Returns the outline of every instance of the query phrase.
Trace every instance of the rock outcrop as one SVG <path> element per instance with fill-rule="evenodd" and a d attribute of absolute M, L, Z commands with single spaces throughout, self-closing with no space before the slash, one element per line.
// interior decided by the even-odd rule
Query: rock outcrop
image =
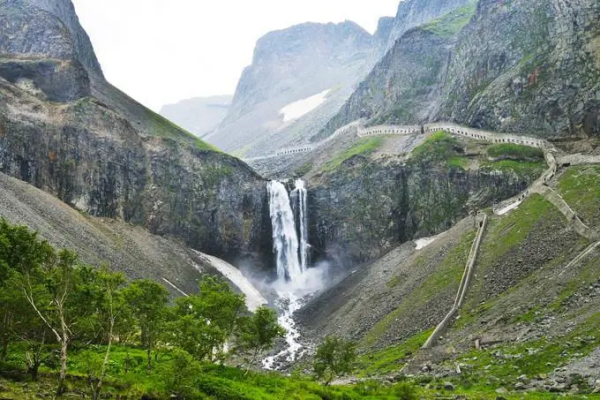
<path fill-rule="evenodd" d="M 474 4 L 477 0 L 406 0 L 399 3 L 398 10 L 388 37 L 387 48 L 392 48 L 397 40 L 406 32 L 415 27 L 426 24 L 442 16 L 455 9 L 469 5 Z"/>
<path fill-rule="evenodd" d="M 549 137 L 564 135 L 576 135 L 597 136 L 600 131 L 598 116 L 600 111 L 599 83 L 600 71 L 600 28 L 597 23 L 600 16 L 600 4 L 593 0 L 560 1 L 517 1 L 506 3 L 488 0 L 481 0 L 474 18 L 461 33 L 450 63 L 439 116 L 448 118 L 474 126 L 488 127 L 498 131 L 529 132 L 538 136 Z"/>
<path fill-rule="evenodd" d="M 89 38 L 87 34 L 80 24 L 79 20 L 73 5 L 70 0 L 7 0 L 0 3 L 0 8 L 3 8 L 11 3 L 15 3 L 22 2 L 32 6 L 38 10 L 42 10 L 58 18 L 58 19 L 69 32 L 69 36 L 72 41 L 72 50 L 75 54 L 75 58 L 85 67 L 88 72 L 102 76 L 102 71 Z M 39 30 L 41 27 L 38 22 L 31 21 L 31 25 L 27 26 L 27 30 Z"/>
<path fill-rule="evenodd" d="M 57 16 L 21 1 L 12 0 L 1 7 L 0 25 L 10 27 L 9 35 L 2 39 L 0 70 L 0 171 L 40 188 L 79 210 L 93 216 L 113 218 L 146 227 L 151 233 L 181 238 L 190 247 L 234 262 L 250 258 L 257 266 L 268 267 L 270 258 L 270 231 L 266 187 L 262 178 L 241 161 L 216 151 L 198 139 L 147 109 L 105 81 L 100 75 L 88 72 L 82 65 L 86 59 L 79 54 L 71 33 Z M 54 9 L 49 1 L 46 8 L 60 11 L 63 1 L 57 1 Z"/>

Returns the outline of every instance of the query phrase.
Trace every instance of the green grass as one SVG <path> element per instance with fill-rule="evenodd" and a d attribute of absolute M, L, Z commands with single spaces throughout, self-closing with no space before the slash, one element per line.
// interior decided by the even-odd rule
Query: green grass
<path fill-rule="evenodd" d="M 474 3 L 452 11 L 424 26 L 423 29 L 444 38 L 449 37 L 454 35 L 464 28 L 467 25 L 471 18 L 475 14 L 476 6 Z"/>
<path fill-rule="evenodd" d="M 548 166 L 542 161 L 537 162 L 523 161 L 518 161 L 507 159 L 503 159 L 498 161 L 482 161 L 480 165 L 482 170 L 488 170 L 505 172 L 513 172 L 519 175 L 526 175 L 533 179 L 538 178 Z"/>
<path fill-rule="evenodd" d="M 462 156 L 463 148 L 459 141 L 452 135 L 444 131 L 438 131 L 431 135 L 427 140 L 412 151 L 411 163 L 430 163 L 445 162 L 449 168 L 457 168 L 464 169 L 468 163 L 468 159 Z"/>
<path fill-rule="evenodd" d="M 294 175 L 297 176 L 301 177 L 307 174 L 311 171 L 313 167 L 313 163 L 312 161 L 308 161 L 294 171 Z"/>
<path fill-rule="evenodd" d="M 314 400 L 403 399 L 402 395 L 411 394 L 410 399 L 434 399 L 450 395 L 465 395 L 474 399 L 496 399 L 495 386 L 485 384 L 492 373 L 502 378 L 515 376 L 522 371 L 532 374 L 550 369 L 545 363 L 560 362 L 556 355 L 561 348 L 557 342 L 539 341 L 540 351 L 533 355 L 527 355 L 513 362 L 520 370 L 515 369 L 493 356 L 491 352 L 473 352 L 463 356 L 462 361 L 473 366 L 473 372 L 466 371 L 461 378 L 420 379 L 385 385 L 372 380 L 353 385 L 325 387 L 314 381 L 310 376 L 294 374 L 288 377 L 276 372 L 251 372 L 245 375 L 243 370 L 215 365 L 191 363 L 183 366 L 174 373 L 173 367 L 174 353 L 163 349 L 154 363 L 154 372 L 148 373 L 145 369 L 145 354 L 141 349 L 115 346 L 103 394 L 107 397 L 169 399 L 173 393 L 169 382 L 191 371 L 197 371 L 192 376 L 193 385 L 184 389 L 193 391 L 185 399 L 240 400 Z M 395 373 L 402 365 L 402 361 L 416 352 L 430 331 L 420 333 L 398 346 L 362 356 L 357 363 L 359 375 Z M 56 381 L 56 368 L 45 368 L 38 383 L 9 376 L 7 368 L 0 368 L 0 398 L 19 400 L 53 398 Z M 89 360 L 96 361 L 102 358 L 104 348 L 94 346 L 89 352 L 72 350 L 68 381 L 70 389 L 65 398 L 69 399 L 80 398 L 88 392 L 86 372 Z M 561 343 L 571 355 L 577 352 L 587 353 L 599 341 L 582 341 L 576 337 L 587 337 L 600 321 L 599 314 L 594 314 L 583 327 L 566 336 L 570 344 Z M 526 353 L 528 343 L 513 347 L 502 347 L 505 354 L 517 354 Z M 12 346 L 9 358 L 13 360 L 24 358 L 24 346 Z M 448 380 L 456 381 L 457 389 L 453 392 L 444 391 L 441 383 Z M 553 395 L 544 393 L 529 393 L 527 399 L 554 399 Z M 520 394 L 507 394 L 506 399 L 520 399 Z M 416 385 L 430 383 L 430 390 Z M 127 358 L 129 362 L 128 373 L 124 372 Z M 491 371 L 485 370 L 485 365 L 491 365 Z M 589 399 L 599 398 L 588 394 Z"/>
<path fill-rule="evenodd" d="M 396 399 L 393 386 L 379 386 L 369 389 L 362 386 L 346 386 L 324 387 L 309 376 L 297 375 L 286 377 L 276 372 L 251 372 L 245 375 L 244 370 L 210 364 L 200 364 L 190 361 L 198 371 L 192 376 L 195 382 L 194 395 L 185 398 L 236 400 L 265 400 L 296 399 L 300 400 L 345 399 Z M 156 399 L 169 399 L 171 395 L 169 381 L 183 372 L 179 369 L 173 370 L 174 353 L 168 349 L 160 351 L 151 373 L 146 372 L 146 354 L 141 349 L 119 346 L 115 346 L 112 353 L 104 393 L 132 398 L 141 398 L 145 396 Z M 17 399 L 39 398 L 35 396 L 41 392 L 50 398 L 54 387 L 56 376 L 56 362 L 52 362 L 52 368 L 44 367 L 42 371 L 42 381 L 37 383 L 27 382 L 26 386 L 11 380 L 0 380 L 0 398 Z M 87 351 L 72 350 L 69 363 L 69 384 L 73 392 L 87 392 L 87 372 L 88 364 L 95 365 L 102 359 L 104 348 L 100 346 L 93 346 Z M 24 359 L 25 346 L 11 346 L 10 359 L 14 366 Z M 0 374 L 6 373 L 6 369 L 1 369 Z M 126 363 L 129 370 L 125 373 Z"/>
<path fill-rule="evenodd" d="M 490 157 L 496 158 L 527 161 L 536 160 L 544 161 L 544 155 L 542 150 L 534 147 L 507 143 L 505 144 L 496 144 L 488 147 L 487 152 Z"/>
<path fill-rule="evenodd" d="M 488 350 L 473 350 L 462 355 L 458 361 L 469 366 L 469 381 L 476 386 L 478 390 L 486 392 L 492 391 L 501 386 L 511 389 L 513 384 L 517 382 L 517 377 L 524 374 L 531 378 L 550 373 L 556 368 L 567 363 L 570 358 L 574 357 L 578 358 L 586 355 L 600 345 L 600 337 L 597 333 L 597 328 L 600 323 L 600 313 L 596 312 L 589 315 L 583 323 L 571 332 L 565 332 L 564 336 L 536 340 L 523 343 L 497 346 Z"/>
<path fill-rule="evenodd" d="M 432 329 L 420 333 L 408 339 L 400 345 L 373 352 L 368 353 L 360 356 L 358 360 L 358 377 L 378 376 L 398 372 L 402 368 L 412 355 L 416 353 L 434 330 Z"/>
<path fill-rule="evenodd" d="M 592 227 L 596 227 L 600 226 L 600 166 L 578 166 L 569 168 L 560 179 L 558 183 L 557 189 L 564 199 L 580 217 L 585 223 Z"/>
<path fill-rule="evenodd" d="M 325 165 L 323 170 L 326 172 L 330 172 L 337 169 L 347 160 L 357 155 L 364 156 L 368 156 L 380 148 L 383 143 L 383 139 L 380 137 L 373 137 L 371 138 L 361 138 L 356 144 L 339 154 Z"/>
<path fill-rule="evenodd" d="M 553 205 L 547 201 L 540 195 L 534 194 L 523 202 L 518 208 L 503 218 L 494 218 L 489 223 L 486 236 L 482 248 L 480 265 L 490 264 L 495 260 L 499 259 L 512 249 L 520 245 L 535 228 L 537 222 L 541 219 L 560 218 L 560 215 Z"/>

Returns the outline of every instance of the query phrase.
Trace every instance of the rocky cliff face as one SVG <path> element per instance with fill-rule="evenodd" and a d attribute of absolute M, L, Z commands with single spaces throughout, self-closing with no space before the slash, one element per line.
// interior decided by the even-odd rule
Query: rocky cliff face
<path fill-rule="evenodd" d="M 448 118 L 476 126 L 484 126 L 504 131 L 525 132 L 548 137 L 563 135 L 598 135 L 600 128 L 598 117 L 600 101 L 598 94 L 600 71 L 600 28 L 597 23 L 600 16 L 600 4 L 591 0 L 564 1 L 514 1 L 509 3 L 481 0 L 473 20 L 461 33 L 448 70 L 448 84 L 442 98 L 442 107 L 438 118 Z"/>
<path fill-rule="evenodd" d="M 207 137 L 208 141 L 227 151 L 237 151 L 246 155 L 260 154 L 297 143 L 305 142 L 331 118 L 351 93 L 355 85 L 370 70 L 377 56 L 378 41 L 352 21 L 338 24 L 323 24 L 309 23 L 270 33 L 258 41 L 252 64 L 242 73 L 229 113 L 222 126 L 217 132 Z M 311 112 L 285 121 L 280 110 L 293 103 L 322 93 L 325 101 Z"/>
<path fill-rule="evenodd" d="M 163 106 L 160 112 L 161 115 L 186 129 L 197 136 L 201 137 L 215 130 L 221 123 L 227 114 L 232 100 L 232 96 L 215 96 L 204 98 L 195 98 L 181 101 L 175 104 L 171 104 Z"/>
<path fill-rule="evenodd" d="M 376 123 L 387 121 L 400 124 L 449 120 L 468 125 L 492 130 L 532 134 L 543 137 L 568 136 L 595 136 L 600 131 L 599 120 L 598 78 L 600 74 L 598 55 L 599 30 L 596 23 L 600 15 L 600 5 L 588 0 L 565 3 L 561 1 L 521 1 L 503 2 L 480 0 L 475 9 L 467 6 L 453 10 L 441 18 L 404 33 L 387 54 L 320 135 L 327 136 L 337 128 L 362 116 Z M 430 44 L 424 45 L 426 30 L 435 36 L 429 35 Z M 431 40 L 438 35 L 437 44 Z M 475 14 L 470 18 L 470 9 Z"/>
<path fill-rule="evenodd" d="M 215 151 L 201 141 L 148 110 L 94 74 L 88 74 L 77 58 L 77 53 L 69 53 L 70 34 L 55 16 L 22 2 L 12 1 L 10 7 L 2 7 L 1 23 L 12 27 L 0 66 L 0 171 L 34 185 L 54 195 L 74 208 L 92 215 L 119 219 L 147 227 L 152 233 L 180 237 L 191 247 L 234 261 L 244 258 L 268 262 L 270 253 L 270 229 L 265 182 L 248 167 L 238 160 Z M 70 91 L 68 96 L 60 96 L 66 86 L 56 80 L 64 75 L 64 80 L 84 89 Z"/>
<path fill-rule="evenodd" d="M 391 32 L 394 26 L 395 21 L 395 17 L 382 17 L 378 22 L 378 26 L 376 31 L 374 35 L 375 39 L 380 43 L 381 50 L 383 53 L 386 48 L 388 39 L 389 39 Z"/>
<path fill-rule="evenodd" d="M 89 38 L 87 34 L 80 24 L 73 5 L 70 0 L 22 0 L 23 2 L 41 10 L 48 12 L 58 18 L 66 28 L 73 43 L 73 50 L 78 61 L 85 67 L 88 72 L 102 76 L 102 71 Z M 32 24 L 31 28 L 36 29 L 37 27 Z"/>
<path fill-rule="evenodd" d="M 416 28 L 404 35 L 374 68 L 364 81 L 359 86 L 339 112 L 316 137 L 323 139 L 339 128 L 350 122 L 363 118 L 371 120 L 372 125 L 382 122 L 413 124 L 426 119 L 439 107 L 440 86 L 444 79 L 447 64 L 454 42 L 453 35 L 441 35 L 426 29 Z"/>
<path fill-rule="evenodd" d="M 406 32 L 415 27 L 426 24 L 444 15 L 453 10 L 469 5 L 474 4 L 477 0 L 406 0 L 399 3 L 397 14 L 394 20 L 388 39 L 387 48 L 392 48 L 397 40 Z"/>
<path fill-rule="evenodd" d="M 310 188 L 310 202 L 311 241 L 319 255 L 340 260 L 342 265 L 356 265 L 377 259 L 399 244 L 417 238 L 430 236 L 445 231 L 467 215 L 524 191 L 537 178 L 536 174 L 524 174 L 513 171 L 450 168 L 446 165 L 417 162 L 407 164 L 399 160 L 383 162 L 357 156 L 345 162 L 337 172 L 325 176 Z"/>

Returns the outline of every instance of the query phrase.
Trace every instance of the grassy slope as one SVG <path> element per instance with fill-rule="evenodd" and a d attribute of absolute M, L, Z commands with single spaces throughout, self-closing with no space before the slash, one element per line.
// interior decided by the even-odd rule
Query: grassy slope
<path fill-rule="evenodd" d="M 355 156 L 367 156 L 371 154 L 381 147 L 383 140 L 381 137 L 373 137 L 371 138 L 363 138 L 351 147 L 336 155 L 324 166 L 323 171 L 330 172 L 336 170 L 347 160 Z"/>
<path fill-rule="evenodd" d="M 270 400 L 375 399 L 397 399 L 394 386 L 382 387 L 378 385 L 370 387 L 362 385 L 325 387 L 308 376 L 285 377 L 278 373 L 254 373 L 244 374 L 244 370 L 208 364 L 198 365 L 199 371 L 194 375 L 197 379 L 198 392 L 185 398 L 206 398 L 224 400 Z M 167 383 L 175 374 L 171 367 L 173 352 L 163 349 L 155 361 L 152 373 L 146 373 L 146 353 L 141 349 L 119 346 L 114 346 L 107 375 L 104 393 L 114 397 L 166 399 L 172 398 Z M 0 398 L 17 400 L 38 399 L 40 395 L 51 398 L 55 387 L 57 369 L 53 368 L 43 367 L 41 371 L 43 379 L 39 382 L 0 379 Z M 72 351 L 69 366 L 69 381 L 71 392 L 67 394 L 66 398 L 82 398 L 78 393 L 87 393 L 87 365 L 99 365 L 103 356 L 103 347 L 98 346 L 89 351 Z M 12 346 L 8 363 L 13 368 L 23 368 L 25 347 Z"/>
<path fill-rule="evenodd" d="M 558 190 L 568 204 L 578 213 L 580 217 L 585 223 L 596 227 L 600 226 L 600 166 L 579 166 L 569 168 L 560 179 L 558 185 Z"/>
<path fill-rule="evenodd" d="M 441 292 L 457 289 L 462 275 L 475 234 L 473 231 L 464 235 L 459 245 L 450 251 L 439 265 L 434 273 L 429 276 L 411 293 L 406 298 L 398 308 L 390 313 L 370 330 L 363 341 L 363 346 L 367 347 L 372 346 L 378 342 L 380 336 L 386 333 L 392 322 L 404 314 L 409 313 L 414 309 L 420 306 L 423 306 L 432 301 Z M 419 268 L 419 264 L 424 263 L 426 259 L 420 258 L 416 261 L 414 268 Z M 387 285 L 394 285 L 394 278 Z"/>
<path fill-rule="evenodd" d="M 467 169 L 473 156 L 466 157 L 466 153 L 475 149 L 481 153 L 476 159 L 482 171 L 491 171 L 512 172 L 522 175 L 528 175 L 535 178 L 539 177 L 545 169 L 544 157 L 542 152 L 535 148 L 519 145 L 489 145 L 484 152 L 477 150 L 472 141 L 466 145 L 455 137 L 445 131 L 437 131 L 422 144 L 413 150 L 411 154 L 411 163 L 444 163 L 448 168 L 459 169 Z"/>
<path fill-rule="evenodd" d="M 435 20 L 422 27 L 425 30 L 442 37 L 449 37 L 454 35 L 460 31 L 470 20 L 475 13 L 476 7 L 475 2 L 473 4 L 454 10 Z"/>
<path fill-rule="evenodd" d="M 451 370 L 457 362 L 464 365 L 462 376 L 445 379 L 455 383 L 460 393 L 493 393 L 500 387 L 512 389 L 520 375 L 544 377 L 558 367 L 568 364 L 571 360 L 581 358 L 600 346 L 598 299 L 586 300 L 586 290 L 599 281 L 600 255 L 599 250 L 568 270 L 564 267 L 590 243 L 567 229 L 567 222 L 552 205 L 536 194 L 509 215 L 491 217 L 476 267 L 475 276 L 459 318 L 452 326 L 442 346 L 457 353 L 457 357 L 451 356 L 446 365 Z M 360 358 L 361 376 L 397 373 L 427 336 L 427 332 L 422 332 L 396 346 L 367 353 Z M 452 282 L 428 279 L 393 312 L 369 333 L 366 339 L 367 343 L 385 330 L 386 321 L 400 318 L 436 288 L 441 290 Z M 597 169 L 592 167 L 571 168 L 561 179 L 560 186 L 564 192 L 581 190 L 595 182 Z M 600 208 L 596 185 L 582 196 L 571 195 L 572 205 L 594 210 Z M 440 273 L 449 265 L 455 265 L 455 273 L 446 278 L 453 280 L 460 279 L 459 272 L 462 263 L 455 247 L 440 266 Z M 486 351 L 474 350 L 469 337 L 499 338 L 501 343 Z M 551 394 L 529 394 L 527 398 L 553 398 Z M 512 276 L 512 280 L 495 282 L 494 278 L 503 275 Z M 550 318 L 556 322 L 544 329 L 538 328 Z M 426 379 L 430 386 L 439 386 L 441 381 Z M 518 340 L 519 332 L 534 332 Z M 461 246 L 473 239 L 466 234 Z M 584 390 L 592 390 L 582 382 L 579 387 Z"/>
<path fill-rule="evenodd" d="M 185 398 L 223 400 L 342 400 L 367 399 L 394 400 L 407 398 L 412 399 L 436 399 L 443 395 L 466 394 L 475 399 L 496 399 L 496 393 L 473 386 L 466 390 L 459 389 L 454 393 L 443 390 L 443 380 L 419 379 L 417 383 L 428 384 L 427 388 L 401 383 L 393 385 L 382 385 L 374 381 L 367 381 L 351 386 L 346 385 L 329 387 L 322 386 L 308 377 L 295 376 L 285 377 L 278 373 L 249 373 L 246 377 L 243 370 L 213 365 L 202 365 L 197 380 L 200 391 Z M 140 349 L 121 347 L 115 347 L 103 392 L 106 398 L 142 398 L 165 399 L 173 398 L 165 385 L 164 374 L 169 365 L 173 355 L 168 351 L 161 352 L 155 364 L 154 372 L 148 374 L 145 370 L 145 353 Z M 47 369 L 42 374 L 42 379 L 38 382 L 0 379 L 0 397 L 7 400 L 29 400 L 44 398 L 52 398 L 56 381 L 56 371 Z M 89 360 L 96 363 L 102 356 L 102 347 L 89 352 L 73 352 L 70 366 L 69 384 L 70 390 L 64 395 L 66 399 L 82 398 L 88 392 L 86 371 Z M 529 393 L 527 399 L 555 399 L 553 394 Z M 127 374 L 123 372 L 128 353 L 129 355 L 129 369 Z M 415 397 L 402 397 L 406 392 L 406 385 Z M 505 395 L 505 399 L 519 399 L 521 395 Z M 10 354 L 14 357 L 24 357 L 22 353 L 13 352 Z M 599 396 L 589 396 L 585 398 L 593 399 Z M 584 398 L 579 395 L 569 398 Z M 174 375 L 167 373 L 169 379 Z"/>

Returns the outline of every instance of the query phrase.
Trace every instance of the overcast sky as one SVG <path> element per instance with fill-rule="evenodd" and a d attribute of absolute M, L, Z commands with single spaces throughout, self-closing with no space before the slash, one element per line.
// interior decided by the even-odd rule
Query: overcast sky
<path fill-rule="evenodd" d="M 162 105 L 193 97 L 227 94 L 233 94 L 242 69 L 251 63 L 254 46 L 258 38 L 270 31 L 284 28 L 307 21 L 320 22 L 339 22 L 351 19 L 372 33 L 380 16 L 394 16 L 400 0 L 138 0 L 73 0 L 82 24 L 90 36 L 107 79 L 139 101 L 157 111 Z"/>

